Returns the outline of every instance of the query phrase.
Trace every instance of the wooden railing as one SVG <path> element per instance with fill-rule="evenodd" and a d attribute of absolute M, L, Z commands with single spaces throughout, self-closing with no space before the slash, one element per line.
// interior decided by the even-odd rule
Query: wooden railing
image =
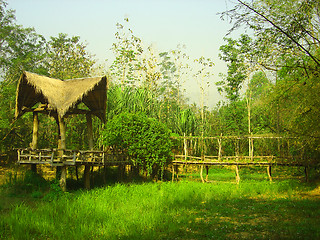
<path fill-rule="evenodd" d="M 18 155 L 18 164 L 49 164 L 53 166 L 74 165 L 95 165 L 100 166 L 107 165 L 132 164 L 128 160 L 126 155 L 122 154 L 114 154 L 103 151 L 93 150 L 73 150 L 51 149 L 37 149 L 24 148 L 17 149 Z"/>

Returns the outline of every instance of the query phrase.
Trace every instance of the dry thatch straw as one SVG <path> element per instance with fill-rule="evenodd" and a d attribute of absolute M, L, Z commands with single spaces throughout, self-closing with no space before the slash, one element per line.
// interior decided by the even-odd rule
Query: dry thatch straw
<path fill-rule="evenodd" d="M 81 101 L 98 117 L 103 121 L 105 120 L 106 104 L 106 94 L 107 78 L 103 77 L 81 78 L 77 79 L 63 80 L 51 78 L 28 72 L 24 72 L 21 76 L 17 87 L 16 102 L 15 117 L 18 118 L 22 116 L 27 110 L 32 108 L 37 103 L 47 104 L 50 109 L 55 112 L 61 117 L 65 116 L 68 112 L 73 110 Z"/>

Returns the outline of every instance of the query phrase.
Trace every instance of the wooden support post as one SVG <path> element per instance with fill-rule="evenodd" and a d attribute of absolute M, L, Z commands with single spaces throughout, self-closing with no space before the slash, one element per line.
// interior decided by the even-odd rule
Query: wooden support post
<path fill-rule="evenodd" d="M 38 133 L 39 125 L 38 114 L 37 112 L 33 112 L 33 131 L 31 147 L 33 149 L 37 149 L 38 147 Z"/>
<path fill-rule="evenodd" d="M 187 147 L 186 136 L 184 132 L 184 139 L 183 137 L 184 141 L 184 155 L 185 163 L 187 160 L 187 154 L 188 156 Z"/>
<path fill-rule="evenodd" d="M 86 189 L 90 189 L 90 167 L 89 165 L 85 165 L 84 174 L 84 186 Z"/>
<path fill-rule="evenodd" d="M 61 149 L 61 136 L 60 125 L 58 116 L 56 114 L 55 118 L 57 125 L 58 129 L 57 127 L 58 133 L 58 138 L 57 149 Z M 57 166 L 56 169 L 56 179 L 60 179 L 61 175 L 61 166 Z"/>
<path fill-rule="evenodd" d="M 172 183 L 174 180 L 175 171 L 174 164 L 172 164 L 172 165 Z"/>
<path fill-rule="evenodd" d="M 103 181 L 104 185 L 107 183 L 106 178 L 107 171 L 106 170 L 106 166 L 103 166 Z"/>
<path fill-rule="evenodd" d="M 237 165 L 235 166 L 236 172 L 236 181 L 238 185 L 240 182 L 239 168 L 239 166 Z"/>
<path fill-rule="evenodd" d="M 205 181 L 208 182 L 209 166 L 206 166 L 206 177 Z"/>
<path fill-rule="evenodd" d="M 237 165 L 235 166 L 236 174 L 236 181 L 238 185 L 240 181 L 239 169 L 239 166 Z M 236 144 L 236 151 L 235 149 L 236 153 L 236 161 L 238 164 L 239 148 L 239 138 L 235 141 L 237 141 Z"/>
<path fill-rule="evenodd" d="M 92 119 L 92 115 L 93 114 L 89 113 L 87 114 L 86 115 L 87 129 L 88 141 L 89 149 L 92 150 L 93 150 L 94 146 L 93 138 L 93 134 Z"/>
<path fill-rule="evenodd" d="M 33 112 L 33 128 L 32 141 L 31 146 L 32 150 L 34 150 L 38 148 L 38 135 L 39 123 L 38 114 L 37 112 Z M 36 164 L 32 164 L 31 167 L 31 171 L 35 173 L 37 172 L 37 166 Z"/>
<path fill-rule="evenodd" d="M 79 175 L 78 170 L 78 166 L 75 167 L 75 172 L 77 181 L 79 181 Z"/>
<path fill-rule="evenodd" d="M 62 159 L 64 152 L 64 151 L 66 148 L 66 129 L 64 119 L 65 118 L 61 117 L 58 115 L 59 126 L 60 132 L 60 146 L 61 152 L 60 150 L 59 154 Z M 60 185 L 61 189 L 64 191 L 66 191 L 66 184 L 67 170 L 65 165 L 64 164 L 61 168 Z"/>
<path fill-rule="evenodd" d="M 93 150 L 93 145 L 94 147 L 93 140 L 93 134 L 92 121 L 92 117 L 91 113 L 90 113 L 86 114 L 87 129 L 88 141 L 89 149 L 92 150 Z M 90 189 L 90 167 L 89 165 L 85 165 L 84 176 L 84 186 L 86 189 Z"/>
<path fill-rule="evenodd" d="M 220 138 L 218 139 L 217 139 L 219 147 L 218 150 L 218 161 L 222 160 L 221 159 L 221 153 L 222 149 L 221 142 L 222 139 Z M 222 132 L 220 136 L 221 138 L 222 136 Z"/>
<path fill-rule="evenodd" d="M 204 183 L 205 182 L 203 176 L 203 169 L 204 165 L 202 163 L 201 167 L 200 172 L 201 181 Z"/>
<path fill-rule="evenodd" d="M 271 169 L 272 171 L 271 167 L 272 168 L 270 164 L 268 167 L 267 165 L 267 173 L 270 181 L 272 181 L 272 174 Z"/>
<path fill-rule="evenodd" d="M 177 181 L 178 179 L 179 181 L 179 165 L 174 165 L 174 169 Z"/>
<path fill-rule="evenodd" d="M 250 153 L 251 161 L 253 161 L 254 150 L 254 146 L 253 139 L 251 136 L 250 141 L 251 144 L 249 145 L 251 146 Z"/>
<path fill-rule="evenodd" d="M 309 166 L 305 166 L 304 173 L 305 171 L 305 178 L 306 182 L 309 182 Z"/>
<path fill-rule="evenodd" d="M 201 162 L 203 163 L 204 161 L 205 160 L 204 153 L 204 134 L 202 130 L 201 141 Z M 203 164 L 201 165 L 200 173 L 201 181 L 204 183 L 205 182 L 203 176 L 203 170 L 204 166 Z"/>

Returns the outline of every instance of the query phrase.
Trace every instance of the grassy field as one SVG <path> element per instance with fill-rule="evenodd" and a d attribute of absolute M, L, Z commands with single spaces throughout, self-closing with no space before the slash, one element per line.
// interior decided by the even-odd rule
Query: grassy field
<path fill-rule="evenodd" d="M 117 183 L 87 191 L 78 190 L 73 192 L 62 193 L 54 182 L 49 183 L 50 190 L 45 190 L 48 183 L 32 176 L 27 181 L 30 187 L 29 194 L 21 189 L 17 191 L 5 191 L 14 185 L 17 189 L 26 187 L 15 183 L 8 184 L 2 187 L 2 197 L 0 201 L 0 238 L 5 239 L 320 239 L 320 200 L 319 195 L 320 189 L 314 184 L 304 183 L 295 171 L 285 180 L 281 174 L 272 182 L 267 181 L 264 171 L 255 171 L 255 176 L 251 170 L 242 170 L 242 180 L 239 185 L 234 183 L 234 175 L 232 170 L 223 168 L 210 171 L 211 182 L 204 184 L 198 181 L 199 174 L 190 172 L 182 174 L 179 182 Z"/>

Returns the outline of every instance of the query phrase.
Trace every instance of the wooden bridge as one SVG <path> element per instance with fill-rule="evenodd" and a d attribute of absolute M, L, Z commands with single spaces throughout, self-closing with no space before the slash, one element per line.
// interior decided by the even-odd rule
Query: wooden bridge
<path fill-rule="evenodd" d="M 235 166 L 235 174 L 237 183 L 241 182 L 240 181 L 239 166 L 266 166 L 266 172 L 268 177 L 271 182 L 272 178 L 271 170 L 273 166 L 287 166 L 304 167 L 305 177 L 307 182 L 309 178 L 309 168 L 315 165 L 310 161 L 306 161 L 302 162 L 296 159 L 272 156 L 236 156 L 238 157 L 232 156 L 220 157 L 204 156 L 203 158 L 199 157 L 192 157 L 188 156 L 188 160 L 184 160 L 186 156 L 182 155 L 175 155 L 175 159 L 172 163 L 172 181 L 177 177 L 178 179 L 179 172 L 178 167 L 181 166 L 195 165 L 201 167 L 200 172 L 200 177 L 203 182 L 208 181 L 209 167 L 218 166 Z M 205 167 L 206 173 L 206 177 L 203 176 L 203 171 Z"/>
<path fill-rule="evenodd" d="M 235 168 L 236 181 L 240 182 L 239 167 L 242 166 L 266 166 L 267 173 L 270 180 L 272 182 L 271 168 L 274 166 L 285 166 L 304 167 L 305 176 L 307 181 L 309 176 L 309 168 L 318 165 L 314 159 L 307 159 L 301 154 L 292 155 L 288 150 L 290 145 L 288 141 L 295 141 L 296 138 L 292 137 L 278 136 L 257 136 L 252 135 L 246 136 L 224 136 L 220 135 L 215 137 L 199 137 L 185 136 L 175 137 L 173 138 L 180 142 L 180 154 L 176 154 L 172 163 L 172 179 L 174 180 L 175 176 L 178 176 L 178 172 L 179 166 L 184 166 L 195 165 L 201 167 L 200 174 L 201 179 L 203 182 L 208 179 L 209 167 L 218 166 L 234 166 Z M 278 155 L 270 155 L 275 151 L 265 151 L 266 154 L 259 154 L 258 150 L 254 155 L 254 141 L 268 140 L 269 139 L 276 140 L 277 145 L 276 147 Z M 223 154 L 222 141 L 231 141 L 234 146 L 234 150 L 228 155 Z M 286 148 L 280 144 L 280 141 L 285 141 Z M 206 170 L 206 178 L 203 177 L 203 173 L 204 167 Z M 206 155 L 209 153 L 215 153 L 215 155 Z M 240 146 L 240 141 L 242 141 L 242 149 Z M 208 149 L 212 149 L 209 152 Z"/>

